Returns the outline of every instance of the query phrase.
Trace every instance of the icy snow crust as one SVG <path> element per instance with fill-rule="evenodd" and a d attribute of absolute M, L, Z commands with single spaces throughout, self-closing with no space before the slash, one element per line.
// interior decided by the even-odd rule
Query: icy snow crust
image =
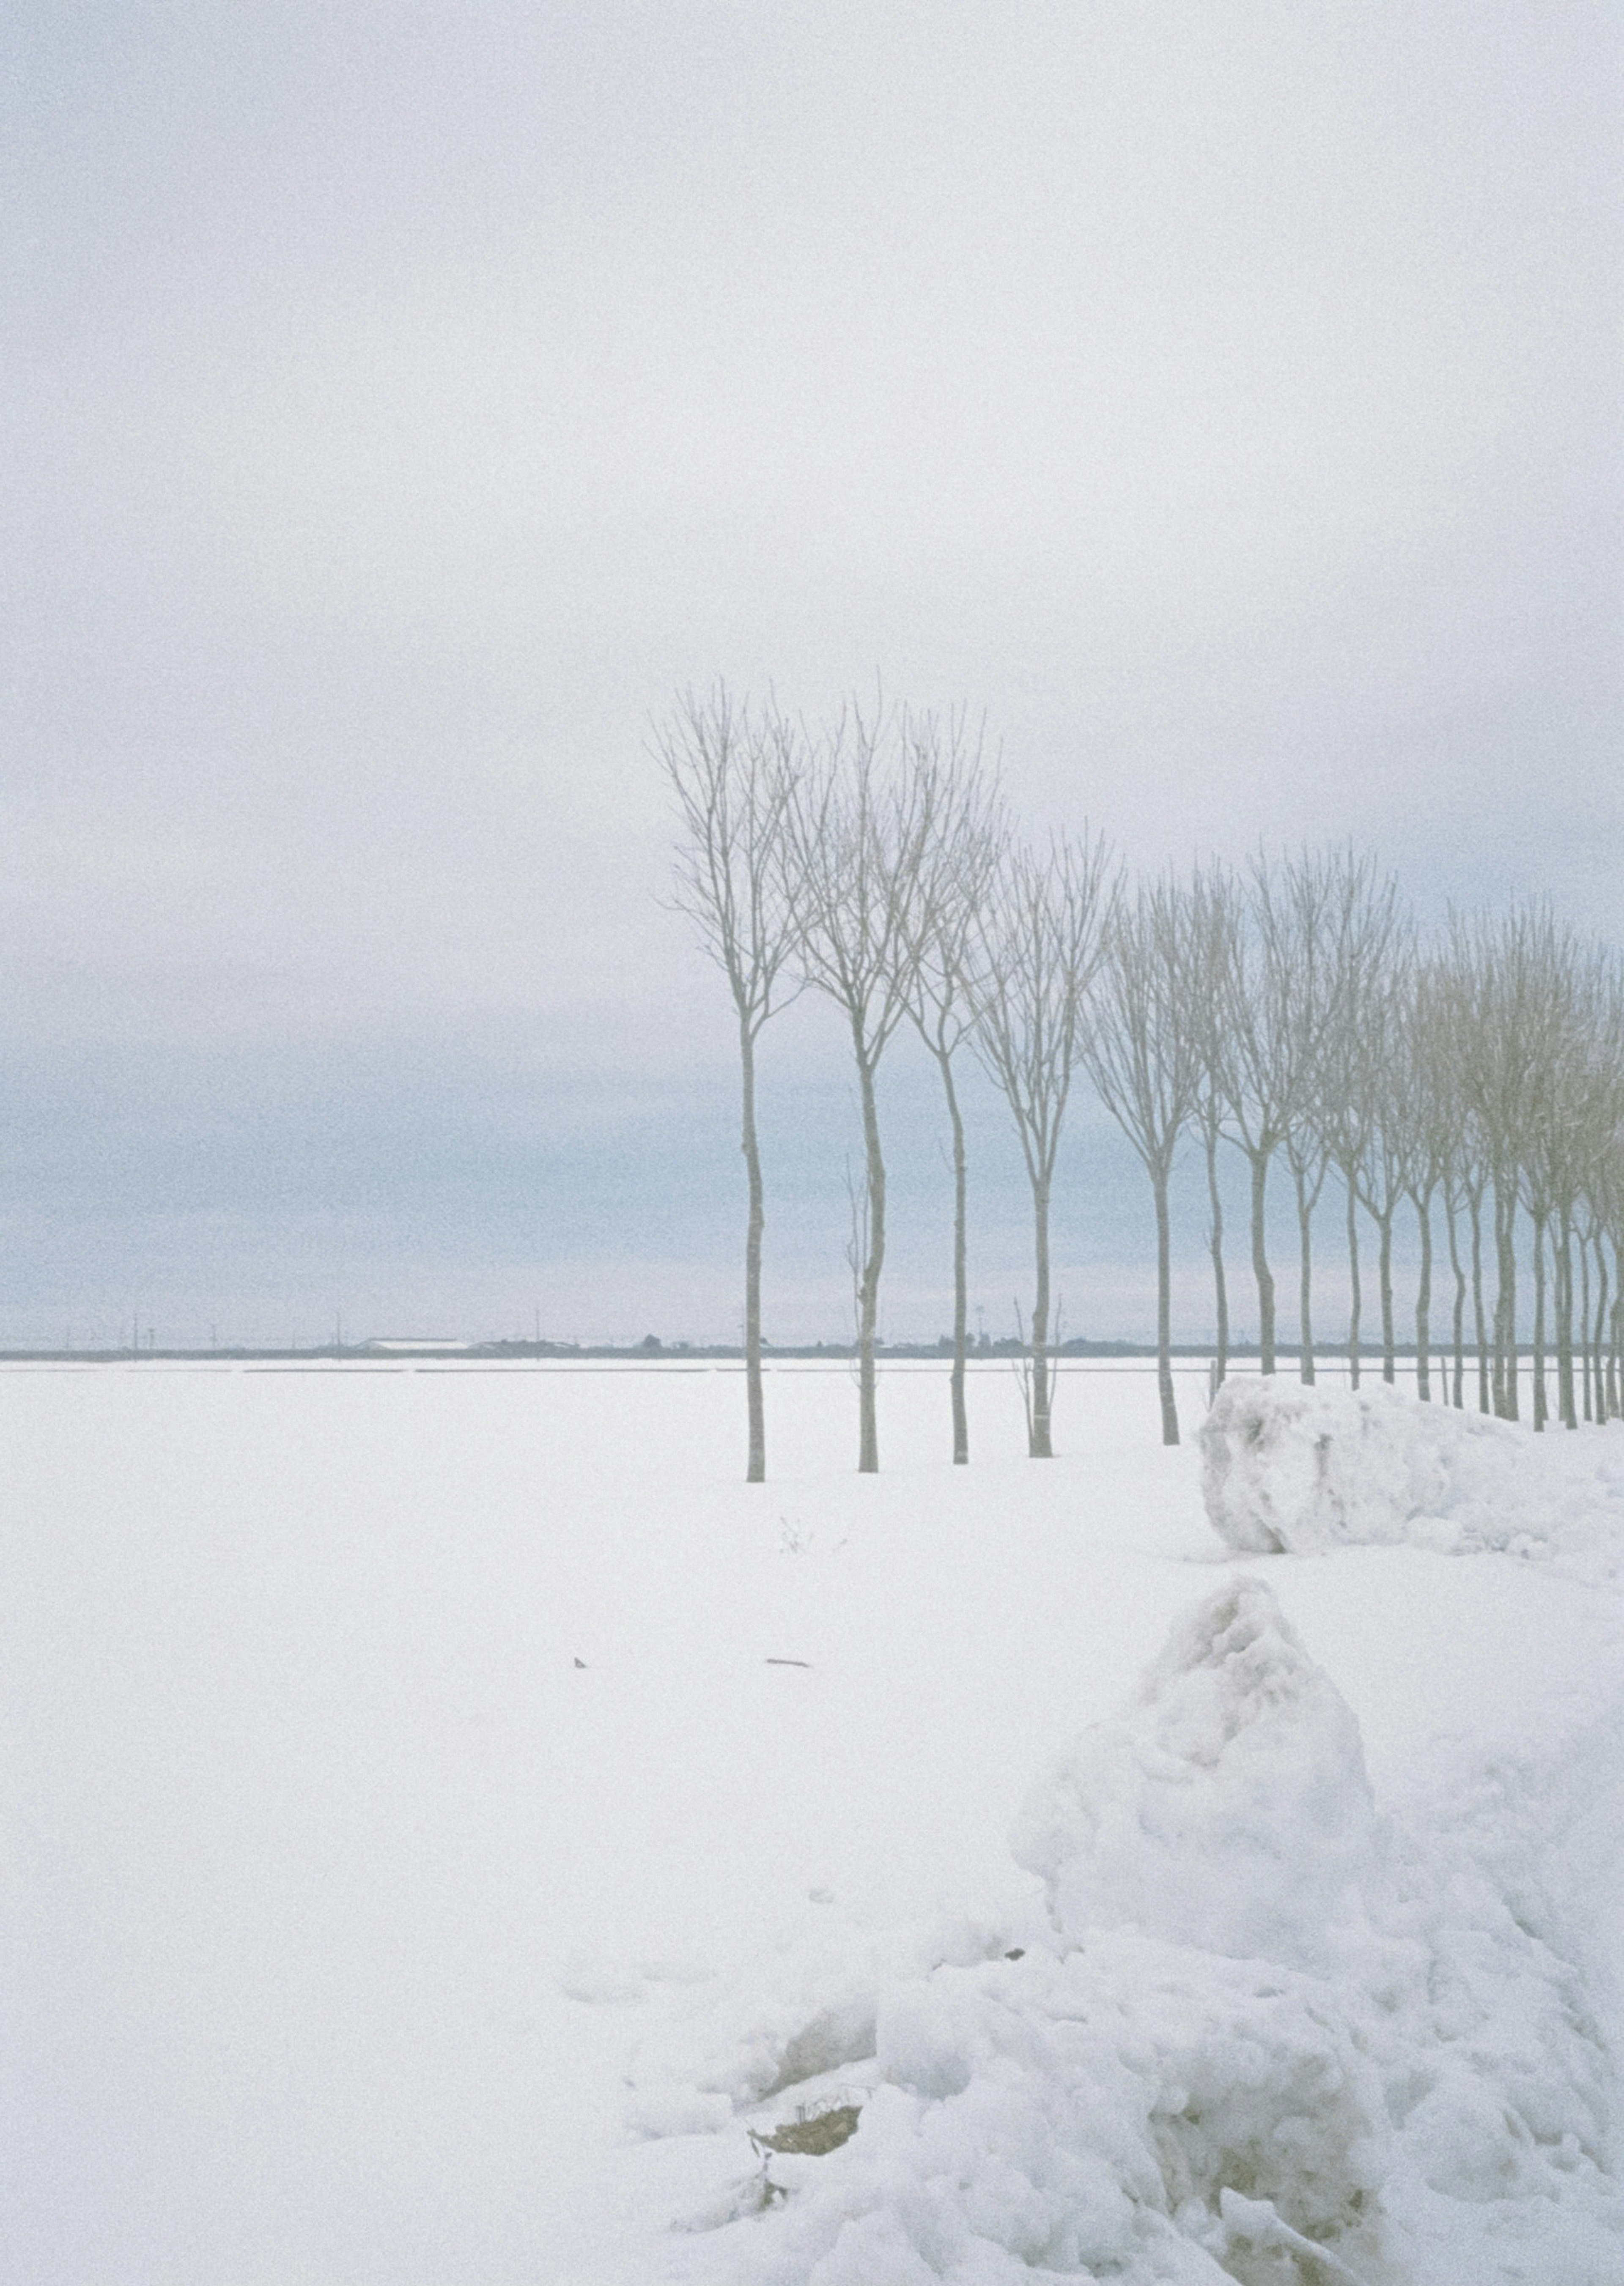
<path fill-rule="evenodd" d="M 750 2114 L 805 2071 L 815 2100 L 862 2101 L 858 2132 L 830 2156 L 769 2158 L 686 2223 L 725 2236 L 696 2274 L 773 2286 L 968 2286 L 1079 2274 L 1123 2282 L 1547 2280 L 1595 2284 L 1624 2279 L 1624 2203 L 1610 2169 L 1616 2089 L 1575 1970 L 1520 1919 L 1472 1862 L 1378 1817 L 1352 1713 L 1304 1649 L 1263 1581 L 1242 1578 L 1207 1598 L 1182 1622 L 1122 1714 L 1087 1730 L 1035 1786 L 1013 1837 L 1017 1860 L 1044 1880 L 1048 1918 L 1039 1929 L 954 1931 L 957 1955 L 866 1990 L 857 1983 L 777 2046 L 761 2033 L 712 2063 L 709 2101 Z"/>
<path fill-rule="evenodd" d="M 1354 1392 L 1270 1379 L 1229 1381 L 1219 1391 L 1201 1431 L 1205 1505 L 1214 1528 L 1229 1547 L 1243 1552 L 1323 1553 L 1343 1544 L 1408 1542 L 1455 1554 L 1494 1549 L 1554 1563 L 1578 1576 L 1617 1580 L 1624 1536 L 1624 1437 L 1553 1431 L 1545 1436 L 1479 1413 L 1420 1402 L 1379 1382 Z"/>

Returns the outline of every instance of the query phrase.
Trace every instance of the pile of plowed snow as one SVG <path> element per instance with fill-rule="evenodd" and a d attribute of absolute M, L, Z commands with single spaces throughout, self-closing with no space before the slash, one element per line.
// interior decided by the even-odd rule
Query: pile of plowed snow
<path fill-rule="evenodd" d="M 1271 1378 L 1232 1381 L 1220 1390 L 1201 1431 L 1205 1504 L 1213 1527 L 1230 1548 L 1247 1552 L 1321 1553 L 1341 1544 L 1408 1541 L 1449 1553 L 1495 1549 L 1558 1563 L 1595 1580 L 1617 1577 L 1624 1533 L 1624 1433 L 1573 1435 L 1559 1429 L 1542 1434 L 1482 1414 L 1423 1403 L 1381 1383 L 1352 1393 Z"/>
<path fill-rule="evenodd" d="M 1509 1906 L 1472 1856 L 1378 1815 L 1353 1714 L 1257 1580 L 1240 1578 L 1187 1615 L 1121 1714 L 1086 1730 L 1036 1785 L 1013 1836 L 1016 1859 L 1042 1880 L 1046 1907 L 1019 1929 L 963 1931 L 934 1953 L 869 1962 L 870 1979 L 835 1980 L 820 2008 L 743 2013 L 682 2085 L 670 2053 L 643 2066 L 644 2132 L 713 2130 L 731 2161 L 685 2226 L 697 2233 L 687 2275 L 769 2286 L 981 2286 L 1083 2275 L 1146 2286 L 1156 2282 L 1548 2282 L 1605 2286 L 1624 2282 L 1624 2203 L 1612 2171 L 1616 2103 L 1610 2064 L 1573 1967 Z M 839 2148 L 797 2153 L 783 2130 L 829 2109 L 856 2123 Z M 686 2180 L 706 2173 L 687 2140 Z"/>

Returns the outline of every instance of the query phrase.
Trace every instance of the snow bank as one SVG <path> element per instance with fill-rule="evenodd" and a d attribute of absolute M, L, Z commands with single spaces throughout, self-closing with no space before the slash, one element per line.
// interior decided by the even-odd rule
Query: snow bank
<path fill-rule="evenodd" d="M 1229 1547 L 1249 1552 L 1323 1553 L 1340 1544 L 1408 1541 L 1449 1552 L 1498 1549 L 1562 1562 L 1592 1579 L 1624 1577 L 1624 1439 L 1557 1431 L 1541 1436 L 1491 1416 L 1419 1401 L 1380 1382 L 1353 1393 L 1273 1378 L 1234 1380 L 1221 1389 L 1200 1431 L 1206 1510 L 1214 1528 Z"/>
<path fill-rule="evenodd" d="M 1120 1714 L 1087 1730 L 1035 1786 L 1013 1835 L 1016 1857 L 1044 1881 L 1048 1916 L 1037 1935 L 991 1957 L 936 1960 L 861 1994 L 849 1985 L 805 2018 L 808 2038 L 779 2026 L 704 2076 L 737 2105 L 731 2188 L 686 2227 L 713 2225 L 683 2274 L 767 2286 L 1001 2286 L 1037 2277 L 1110 2277 L 1125 2286 L 1346 2282 L 1547 2279 L 1602 2286 L 1624 2282 L 1624 2206 L 1610 2172 L 1612 2080 L 1575 1974 L 1507 1904 L 1469 1855 L 1396 1830 L 1376 1815 L 1354 1717 L 1257 1580 L 1239 1580 L 1187 1616 Z M 824 2156 L 795 2156 L 746 2141 L 835 2098 L 861 2110 L 852 2138 Z M 784 2077 L 795 2059 L 820 2067 L 840 2050 L 835 2076 Z"/>

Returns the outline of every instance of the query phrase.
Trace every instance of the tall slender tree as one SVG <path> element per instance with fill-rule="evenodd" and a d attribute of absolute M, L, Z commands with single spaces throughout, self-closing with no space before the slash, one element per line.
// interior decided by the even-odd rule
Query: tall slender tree
<path fill-rule="evenodd" d="M 1549 1415 L 1547 1383 L 1547 1240 L 1557 1203 L 1557 1164 L 1561 1149 L 1557 1108 L 1548 1095 L 1539 1105 L 1534 1123 L 1524 1136 L 1518 1155 L 1519 1199 L 1532 1227 L 1531 1258 L 1534 1295 L 1530 1382 L 1533 1428 L 1539 1433 L 1547 1428 Z M 1561 1265 L 1559 1250 L 1556 1263 L 1559 1287 Z"/>
<path fill-rule="evenodd" d="M 882 1053 L 906 1016 L 912 990 L 912 953 L 920 935 L 918 908 L 930 824 L 924 778 L 903 767 L 902 718 L 877 702 L 871 712 L 850 701 L 792 784 L 779 832 L 784 901 L 792 918 L 801 979 L 833 1001 L 846 1021 L 857 1076 L 863 1144 L 863 1178 L 854 1218 L 853 1262 L 859 1389 L 859 1473 L 879 1470 L 876 1352 L 879 1289 L 887 1242 L 887 1173 L 879 1123 L 876 1078 Z"/>
<path fill-rule="evenodd" d="M 1464 1327 L 1468 1278 L 1460 1256 L 1458 1216 L 1462 1193 L 1462 1149 L 1459 1143 L 1445 1160 L 1440 1176 L 1447 1240 L 1455 1289 L 1451 1320 L 1453 1377 L 1447 1387 L 1447 1400 L 1456 1409 L 1462 1409 L 1464 1400 Z"/>
<path fill-rule="evenodd" d="M 1462 1028 L 1457 1021 L 1457 978 L 1448 950 L 1433 947 L 1426 961 L 1430 1015 L 1427 1029 L 1430 1113 L 1440 1154 L 1439 1180 L 1454 1289 L 1452 1315 L 1453 1378 L 1446 1382 L 1446 1399 L 1459 1410 L 1464 1403 L 1465 1325 L 1468 1279 L 1461 1251 L 1460 1214 L 1472 1199 L 1477 1175 L 1471 1129 L 1461 1084 Z M 1472 1207 L 1475 1230 L 1477 1206 Z"/>
<path fill-rule="evenodd" d="M 1558 955 L 1557 926 L 1548 904 L 1533 903 L 1500 916 L 1451 917 L 1450 956 L 1457 978 L 1463 1049 L 1460 1068 L 1464 1100 L 1480 1143 L 1493 1198 L 1496 1281 L 1493 1320 L 1492 1391 L 1494 1413 L 1512 1420 L 1519 1417 L 1517 1221 L 1525 1170 L 1549 1091 L 1553 965 Z"/>
<path fill-rule="evenodd" d="M 1202 1060 L 1194 1118 L 1203 1148 L 1209 1210 L 1207 1239 L 1213 1279 L 1216 1334 L 1211 1384 L 1215 1391 L 1226 1379 L 1230 1341 L 1223 1200 L 1218 1173 L 1219 1146 L 1224 1138 L 1225 1095 L 1224 1015 L 1231 990 L 1242 925 L 1239 886 L 1227 868 L 1215 862 L 1196 867 L 1190 887 L 1190 920 L 1193 942 L 1192 1015 L 1201 1044 Z"/>
<path fill-rule="evenodd" d="M 1446 1032 L 1448 994 L 1435 961 L 1422 961 L 1414 971 L 1401 1015 L 1397 1114 L 1406 1124 L 1406 1147 L 1402 1155 L 1406 1190 L 1415 1210 L 1420 1242 L 1420 1260 L 1415 1315 L 1416 1394 L 1423 1401 L 1431 1401 L 1431 1309 L 1433 1263 L 1432 1202 L 1446 1183 L 1457 1149 L 1458 1104 L 1451 1086 Z M 1452 1252 L 1456 1274 L 1455 1327 L 1458 1352 L 1464 1281 Z M 1448 1402 L 1447 1380 L 1440 1360 L 1443 1400 Z"/>
<path fill-rule="evenodd" d="M 654 729 L 654 747 L 674 794 L 682 834 L 675 861 L 675 903 L 693 921 L 704 950 L 724 973 L 734 1004 L 742 1068 L 741 1145 L 747 1181 L 744 1338 L 747 1407 L 747 1482 L 765 1480 L 766 1438 L 761 1361 L 761 1273 L 766 1210 L 756 1116 L 755 1050 L 761 1030 L 787 997 L 785 967 L 797 938 L 784 888 L 781 836 L 802 756 L 800 737 L 770 703 L 754 711 L 718 682 L 707 695 L 682 694 L 671 715 Z"/>
<path fill-rule="evenodd" d="M 1105 933 L 1105 957 L 1092 1021 L 1084 1037 L 1084 1057 L 1099 1093 L 1144 1164 L 1152 1184 L 1156 1233 L 1158 1386 L 1163 1444 L 1179 1444 L 1179 1430 L 1171 1360 L 1171 1176 L 1179 1139 L 1197 1112 L 1206 1061 L 1200 1015 L 1199 937 L 1189 892 L 1165 877 L 1116 902 Z"/>
<path fill-rule="evenodd" d="M 969 1435 L 966 1393 L 967 1327 L 967 1149 L 954 1061 L 974 1025 L 974 975 L 979 918 L 1009 837 L 997 789 L 983 768 L 981 737 L 972 737 L 963 717 L 920 714 L 903 716 L 904 766 L 914 774 L 923 818 L 918 893 L 905 906 L 913 936 L 905 949 L 907 1010 L 939 1072 L 950 1121 L 953 1182 L 953 1325 L 950 1392 L 954 1464 L 968 1463 Z"/>
<path fill-rule="evenodd" d="M 1303 971 L 1289 874 L 1261 854 L 1249 866 L 1242 921 L 1226 980 L 1220 1068 L 1227 1139 L 1244 1154 L 1250 1170 L 1251 1255 L 1257 1297 L 1261 1373 L 1271 1377 L 1276 1368 L 1276 1298 L 1266 1245 L 1266 1181 L 1274 1156 L 1306 1108 L 1313 1074 L 1314 1035 L 1304 1011 L 1315 986 Z"/>
<path fill-rule="evenodd" d="M 1396 886 L 1378 874 L 1374 860 L 1342 847 L 1283 857 L 1277 866 L 1276 929 L 1295 982 L 1278 1019 L 1297 1034 L 1293 1053 L 1300 1076 L 1297 1106 L 1287 1126 L 1281 1147 L 1294 1181 L 1299 1238 L 1299 1371 L 1305 1383 L 1315 1378 L 1312 1310 L 1313 1216 L 1336 1153 L 1352 1059 L 1359 1058 L 1360 1013 L 1379 996 L 1380 983 L 1391 964 L 1400 926 Z"/>
<path fill-rule="evenodd" d="M 1365 1148 L 1352 1170 L 1359 1201 L 1376 1225 L 1378 1239 L 1378 1297 L 1381 1315 L 1384 1381 L 1396 1383 L 1396 1331 L 1392 1269 L 1393 1229 L 1398 1209 L 1409 1188 L 1411 1127 L 1403 1077 L 1402 1046 L 1408 978 L 1393 977 L 1375 1006 L 1366 1012 L 1364 1083 L 1370 1104 Z"/>
<path fill-rule="evenodd" d="M 1303 1261 L 1311 1264 L 1307 1226 L 1328 1158 L 1339 1156 L 1330 1111 L 1341 1082 L 1329 1059 L 1345 1031 L 1339 1016 L 1360 974 L 1377 957 L 1365 939 L 1384 911 L 1390 927 L 1392 891 L 1377 885 L 1371 864 L 1348 850 L 1274 860 L 1261 853 L 1250 862 L 1226 981 L 1218 1060 L 1226 1134 L 1249 1162 L 1251 1249 L 1258 1299 L 1260 1368 L 1269 1376 L 1276 1366 L 1276 1288 L 1266 1254 L 1266 1182 L 1274 1155 L 1295 1139 Z M 1312 1349 L 1306 1282 L 1303 1295 L 1305 1336 Z"/>
<path fill-rule="evenodd" d="M 1052 1418 L 1050 1218 L 1053 1178 L 1062 1125 L 1089 1020 L 1088 996 L 1104 950 L 1106 925 L 1116 893 L 1106 845 L 1084 831 L 1077 839 L 1055 838 L 1043 854 L 1018 848 L 1006 856 L 987 902 L 979 934 L 975 989 L 977 1017 L 974 1046 L 981 1062 L 1010 1106 L 1021 1142 L 1033 1201 L 1036 1285 L 1030 1327 L 1029 1453 L 1034 1459 L 1052 1457 Z"/>

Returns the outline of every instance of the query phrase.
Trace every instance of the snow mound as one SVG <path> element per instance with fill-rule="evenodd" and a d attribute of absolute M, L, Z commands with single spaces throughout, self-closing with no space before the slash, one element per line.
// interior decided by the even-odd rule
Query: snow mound
<path fill-rule="evenodd" d="M 1407 1541 L 1453 1554 L 1493 1549 L 1561 1561 L 1564 1568 L 1596 1580 L 1624 1578 L 1624 1452 L 1615 1437 L 1542 1435 L 1478 1413 L 1426 1404 L 1381 1383 L 1354 1392 L 1270 1379 L 1230 1381 L 1220 1390 L 1200 1432 L 1206 1512 L 1220 1538 L 1237 1551 L 1324 1553 L 1340 1545 Z"/>
<path fill-rule="evenodd" d="M 994 1958 L 960 1956 L 903 1972 L 857 2006 L 851 1985 L 805 2024 L 828 2027 L 828 2041 L 786 2031 L 744 2040 L 729 2069 L 707 2058 L 706 2087 L 734 2094 L 737 2172 L 683 2274 L 764 2286 L 1007 2286 L 1036 2278 L 1110 2277 L 1121 2286 L 1311 2286 L 1544 2278 L 1624 2286 L 1624 2203 L 1609 2172 L 1615 2102 L 1610 2065 L 1573 1970 L 1508 1904 L 1470 1852 L 1400 1832 L 1376 1816 L 1355 1719 L 1257 1580 L 1230 1583 L 1182 1621 L 1121 1714 L 1086 1731 L 1037 1783 L 1016 1825 L 1015 1855 L 1045 1882 L 1049 1917 L 1037 1938 Z M 743 2133 L 774 2072 L 846 2050 L 843 2101 L 862 2106 L 856 2132 L 826 2156 L 766 2155 Z"/>
<path fill-rule="evenodd" d="M 1053 1924 L 1068 1943 L 1083 1943 L 1092 1929 L 1131 1925 L 1177 1943 L 1198 1943 L 1213 1952 L 1304 1965 L 1324 1958 L 1327 1932 L 1367 1920 L 1363 1890 L 1376 1858 L 1376 1812 L 1355 1717 L 1322 1671 L 1310 1660 L 1267 1587 L 1243 1579 L 1207 1602 L 1179 1625 L 1120 1716 L 1095 1726 L 1057 1761 L 1027 1802 L 1012 1839 L 1016 1861 L 1045 1880 Z"/>

